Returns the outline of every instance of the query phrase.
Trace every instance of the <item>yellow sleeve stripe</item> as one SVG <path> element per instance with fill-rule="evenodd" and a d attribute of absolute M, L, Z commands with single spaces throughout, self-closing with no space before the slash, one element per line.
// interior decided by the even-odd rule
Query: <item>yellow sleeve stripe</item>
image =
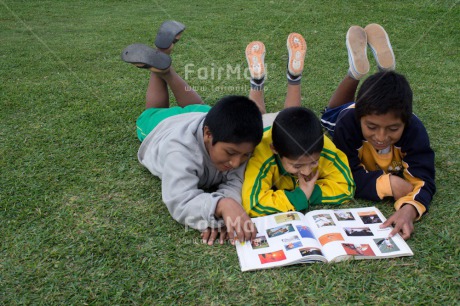
<path fill-rule="evenodd" d="M 321 157 L 322 157 L 332 162 L 332 163 L 339 171 L 347 183 L 348 186 L 347 189 L 349 193 L 342 193 L 338 195 L 331 196 L 327 196 L 323 195 L 322 199 L 324 203 L 332 202 L 335 203 L 341 203 L 350 199 L 350 195 L 353 196 L 356 187 L 353 179 L 351 171 L 347 163 L 344 162 L 336 152 L 323 148 L 321 153 Z"/>

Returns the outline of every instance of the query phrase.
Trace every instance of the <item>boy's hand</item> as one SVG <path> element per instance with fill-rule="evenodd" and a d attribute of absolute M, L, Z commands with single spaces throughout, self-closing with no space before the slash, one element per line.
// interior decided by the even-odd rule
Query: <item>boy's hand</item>
<path fill-rule="evenodd" d="M 391 237 L 399 233 L 404 240 L 410 239 L 411 234 L 414 230 L 413 222 L 419 214 L 416 209 L 413 205 L 407 204 L 403 206 L 381 225 L 380 228 L 384 228 L 393 225 L 394 228 L 388 236 Z"/>
<path fill-rule="evenodd" d="M 307 178 L 301 174 L 300 173 L 297 175 L 298 179 L 299 187 L 305 194 L 308 200 L 313 192 L 315 185 L 319 175 L 319 171 L 317 169 L 316 171 L 311 173 Z"/>
<path fill-rule="evenodd" d="M 219 242 L 221 245 L 225 243 L 223 242 L 228 239 L 227 235 L 227 231 L 225 227 L 221 227 L 223 228 L 207 228 L 205 231 L 201 232 L 201 234 L 202 242 L 209 245 L 213 245 L 219 234 Z"/>
<path fill-rule="evenodd" d="M 390 175 L 390 183 L 393 195 L 394 200 L 396 201 L 402 197 L 406 196 L 407 195 L 413 191 L 414 187 L 409 182 L 398 176 L 392 175 Z"/>
<path fill-rule="evenodd" d="M 215 212 L 216 218 L 222 218 L 226 226 L 227 235 L 233 245 L 235 240 L 242 242 L 254 240 L 256 236 L 257 232 L 255 226 L 250 218 L 244 210 L 242 206 L 237 202 L 231 198 L 221 198 L 218 203 Z"/>

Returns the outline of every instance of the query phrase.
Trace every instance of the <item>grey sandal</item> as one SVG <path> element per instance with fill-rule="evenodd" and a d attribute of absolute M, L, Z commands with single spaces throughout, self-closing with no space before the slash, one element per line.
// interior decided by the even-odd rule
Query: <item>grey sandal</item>
<path fill-rule="evenodd" d="M 161 49 L 165 49 L 169 48 L 172 44 L 177 42 L 176 36 L 183 32 L 185 29 L 185 25 L 179 22 L 173 20 L 169 20 L 162 23 L 156 37 L 155 42 L 156 47 Z"/>
<path fill-rule="evenodd" d="M 154 67 L 154 70 L 163 71 L 167 70 L 171 65 L 171 60 L 170 56 L 160 51 L 143 44 L 132 44 L 125 48 L 122 52 L 121 56 L 122 60 L 126 62 L 134 65 L 140 68 L 150 69 Z"/>

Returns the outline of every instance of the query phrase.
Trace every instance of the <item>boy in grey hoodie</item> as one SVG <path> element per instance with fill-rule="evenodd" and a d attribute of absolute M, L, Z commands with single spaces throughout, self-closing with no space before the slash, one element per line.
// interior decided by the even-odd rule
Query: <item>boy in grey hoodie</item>
<path fill-rule="evenodd" d="M 184 225 L 200 230 L 203 242 L 212 245 L 220 233 L 219 240 L 221 244 L 228 238 L 232 241 L 250 241 L 255 238 L 256 229 L 241 205 L 241 190 L 246 162 L 261 139 L 263 131 L 262 118 L 260 111 L 254 102 L 243 96 L 227 96 L 218 101 L 212 108 L 204 104 L 200 96 L 179 76 L 171 66 L 170 52 L 185 28 L 182 24 L 174 21 L 166 21 L 161 26 L 155 42 L 158 50 L 142 44 L 133 44 L 123 50 L 121 59 L 140 68 L 148 69 L 151 73 L 146 95 L 146 109 L 137 120 L 137 132 L 141 145 L 138 152 L 138 159 L 150 172 L 162 180 L 162 198 L 173 218 Z M 174 96 L 179 106 L 169 107 L 168 86 Z"/>

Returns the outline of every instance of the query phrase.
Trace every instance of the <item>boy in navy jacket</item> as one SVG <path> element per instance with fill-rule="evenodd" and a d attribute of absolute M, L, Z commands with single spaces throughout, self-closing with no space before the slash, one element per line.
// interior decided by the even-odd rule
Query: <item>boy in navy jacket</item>
<path fill-rule="evenodd" d="M 404 239 L 408 239 L 414 230 L 413 222 L 418 219 L 427 211 L 436 189 L 435 183 L 434 153 L 431 148 L 427 132 L 423 124 L 412 112 L 412 91 L 408 82 L 404 76 L 395 72 L 395 59 L 387 33 L 380 25 L 370 24 L 364 29 L 358 26 L 352 26 L 347 33 L 346 43 L 348 51 L 350 67 L 347 75 L 342 81 L 331 98 L 322 118 L 323 126 L 330 132 L 337 147 L 347 155 L 357 188 L 356 197 L 377 201 L 391 196 L 395 201 L 394 205 L 396 212 L 381 227 L 395 225 L 390 237 L 399 232 Z M 369 64 L 366 53 L 367 45 L 372 49 L 379 71 L 365 80 L 359 90 L 355 101 L 355 94 L 360 81 L 369 71 Z"/>

